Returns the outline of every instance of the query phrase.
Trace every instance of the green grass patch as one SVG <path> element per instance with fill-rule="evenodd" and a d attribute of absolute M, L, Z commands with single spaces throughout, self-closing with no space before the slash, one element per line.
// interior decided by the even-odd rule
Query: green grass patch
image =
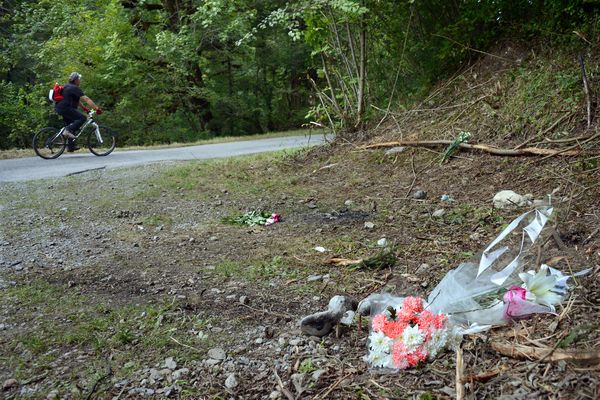
<path fill-rule="evenodd" d="M 295 269 L 291 268 L 281 256 L 275 256 L 271 260 L 263 261 L 265 260 L 246 261 L 242 262 L 240 261 L 226 260 L 216 265 L 215 270 L 216 273 L 226 278 L 231 278 L 240 279 L 253 282 L 261 282 L 266 284 L 265 280 L 276 278 L 289 279 L 294 279 L 299 276 L 299 272 Z"/>

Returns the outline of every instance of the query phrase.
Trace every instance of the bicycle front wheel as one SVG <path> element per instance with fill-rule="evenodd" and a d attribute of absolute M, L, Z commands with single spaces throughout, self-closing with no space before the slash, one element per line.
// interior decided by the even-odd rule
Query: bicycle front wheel
<path fill-rule="evenodd" d="M 33 140 L 33 149 L 38 156 L 45 159 L 54 159 L 60 156 L 64 151 L 67 145 L 66 139 L 60 134 L 58 129 L 52 127 L 44 128 L 34 135 Z"/>
<path fill-rule="evenodd" d="M 116 145 L 116 133 L 109 128 L 105 126 L 98 126 L 98 129 L 95 128 L 90 131 L 88 137 L 88 147 L 91 152 L 97 156 L 105 156 L 111 153 L 115 149 Z"/>

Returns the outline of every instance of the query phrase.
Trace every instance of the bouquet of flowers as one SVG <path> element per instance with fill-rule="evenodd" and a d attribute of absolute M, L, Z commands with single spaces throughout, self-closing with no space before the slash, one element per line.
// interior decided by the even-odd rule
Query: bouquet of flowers
<path fill-rule="evenodd" d="M 514 319 L 525 318 L 538 313 L 555 313 L 555 305 L 562 303 L 568 292 L 567 281 L 572 277 L 542 263 L 537 271 L 533 270 L 522 272 L 524 266 L 532 264 L 530 251 L 552 213 L 552 207 L 540 207 L 521 215 L 511 222 L 483 252 L 479 264 L 466 262 L 449 271 L 429 295 L 426 302 L 417 297 L 400 298 L 386 294 L 376 294 L 368 297 L 359 304 L 358 311 L 360 315 L 371 314 L 371 332 L 369 338 L 369 352 L 365 360 L 373 367 L 404 369 L 415 366 L 419 363 L 434 358 L 450 341 L 455 343 L 465 334 L 481 332 L 493 326 L 503 325 Z M 504 244 L 512 238 L 511 233 L 521 227 L 521 241 L 517 246 Z M 572 275 L 579 276 L 588 273 L 591 268 Z"/>
<path fill-rule="evenodd" d="M 369 337 L 369 352 L 366 358 L 367 362 L 374 367 L 397 369 L 407 369 L 427 360 L 432 359 L 448 344 L 451 334 L 447 322 L 447 316 L 443 314 L 435 314 L 425 308 L 423 300 L 419 297 L 405 297 L 402 306 L 396 309 L 390 307 L 384 311 L 375 315 L 372 319 L 372 330 Z"/>

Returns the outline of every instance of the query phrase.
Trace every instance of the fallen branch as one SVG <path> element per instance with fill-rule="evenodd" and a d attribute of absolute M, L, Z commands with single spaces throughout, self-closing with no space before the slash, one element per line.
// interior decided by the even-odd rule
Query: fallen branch
<path fill-rule="evenodd" d="M 536 148 L 531 147 L 519 149 L 509 149 L 499 148 L 483 144 L 476 144 L 460 143 L 459 148 L 470 150 L 480 150 L 494 155 L 505 156 L 544 156 L 548 157 L 560 155 L 561 156 L 575 156 L 579 155 L 584 151 L 571 149 L 563 150 L 559 150 Z M 431 140 L 429 141 L 399 141 L 378 143 L 362 146 L 359 149 L 369 149 L 391 147 L 402 146 L 427 147 L 435 147 L 446 146 L 454 142 L 449 140 Z M 599 154 L 598 151 L 589 151 L 586 153 Z"/>
<path fill-rule="evenodd" d="M 600 363 L 600 350 L 596 349 L 590 350 L 563 350 L 548 348 L 540 348 L 517 344 L 496 342 L 492 342 L 491 347 L 500 354 L 510 357 L 520 359 L 527 359 L 548 362 L 568 361 L 570 362 L 592 364 Z"/>

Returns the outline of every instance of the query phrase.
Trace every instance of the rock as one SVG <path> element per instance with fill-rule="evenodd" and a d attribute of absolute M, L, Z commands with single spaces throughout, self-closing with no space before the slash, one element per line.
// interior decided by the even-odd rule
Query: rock
<path fill-rule="evenodd" d="M 478 232 L 474 232 L 469 236 L 471 240 L 475 241 L 479 241 L 481 238 L 481 234 Z"/>
<path fill-rule="evenodd" d="M 435 218 L 439 218 L 443 217 L 446 213 L 446 210 L 444 209 L 437 209 L 437 210 L 433 212 L 432 216 Z"/>
<path fill-rule="evenodd" d="M 225 383 L 226 388 L 231 389 L 229 390 L 233 389 L 239 385 L 239 383 L 235 374 L 233 373 L 232 373 L 226 378 Z"/>
<path fill-rule="evenodd" d="M 373 229 L 375 226 L 376 225 L 372 222 L 368 221 L 364 223 L 364 227 L 367 229 Z"/>
<path fill-rule="evenodd" d="M 153 383 L 157 381 L 161 381 L 163 379 L 163 375 L 157 370 L 153 368 L 153 369 L 150 370 L 150 374 L 149 379 L 150 377 L 150 383 Z"/>
<path fill-rule="evenodd" d="M 179 380 L 186 377 L 189 373 L 189 369 L 187 368 L 180 368 L 182 369 L 175 370 L 172 375 L 173 380 Z"/>
<path fill-rule="evenodd" d="M 530 195 L 523 196 L 511 190 L 503 190 L 495 194 L 493 200 L 493 204 L 495 208 L 504 209 L 512 208 L 521 207 L 527 206 L 531 204 L 531 200 Z"/>
<path fill-rule="evenodd" d="M 282 397 L 281 392 L 277 391 L 272 391 L 269 396 L 269 399 L 272 400 L 277 400 L 281 398 Z"/>
<path fill-rule="evenodd" d="M 223 360 L 210 359 L 206 359 L 208 360 L 204 360 L 204 364 L 209 367 L 213 367 L 221 363 L 222 361 Z"/>
<path fill-rule="evenodd" d="M 128 394 L 133 395 L 150 396 L 154 395 L 155 391 L 153 389 L 147 388 L 133 388 L 128 391 Z"/>
<path fill-rule="evenodd" d="M 349 310 L 356 310 L 357 306 L 356 300 L 346 296 L 338 296 L 333 297 L 328 304 L 328 308 L 326 311 L 320 312 L 304 317 L 300 322 L 301 331 L 306 335 L 320 337 L 327 335 L 333 328 L 337 324 L 338 324 L 344 315 Z"/>
<path fill-rule="evenodd" d="M 306 374 L 300 373 L 296 373 L 291 376 L 291 380 L 297 393 L 299 394 L 303 392 L 304 390 L 304 383 Z"/>
<path fill-rule="evenodd" d="M 55 390 L 50 391 L 46 397 L 47 400 L 51 400 L 58 399 L 59 397 L 59 392 L 57 389 L 53 389 Z"/>
<path fill-rule="evenodd" d="M 322 375 L 328 371 L 325 369 L 318 369 L 312 373 L 311 378 L 313 381 L 317 382 L 320 380 Z"/>
<path fill-rule="evenodd" d="M 294 338 L 289 341 L 289 345 L 292 346 L 297 346 L 299 345 L 304 341 L 300 338 Z"/>
<path fill-rule="evenodd" d="M 349 207 L 353 205 L 355 203 L 351 200 L 346 200 L 344 203 L 345 206 Z"/>
<path fill-rule="evenodd" d="M 382 238 L 377 241 L 377 245 L 381 247 L 385 247 L 387 244 L 387 240 L 386 238 Z"/>
<path fill-rule="evenodd" d="M 243 295 L 244 296 L 240 296 L 239 299 L 240 304 L 246 305 L 250 304 L 249 303 L 248 297 Z"/>
<path fill-rule="evenodd" d="M 17 380 L 13 378 L 12 378 L 5 380 L 3 384 L 3 390 L 5 390 L 5 391 L 19 386 L 19 384 Z"/>
<path fill-rule="evenodd" d="M 210 238 L 209 236 L 209 241 L 217 241 L 218 239 L 218 237 L 216 236 L 211 236 Z"/>
<path fill-rule="evenodd" d="M 431 268 L 429 264 L 423 263 L 417 268 L 416 273 L 417 274 L 423 274 L 430 273 L 430 268 Z"/>
<path fill-rule="evenodd" d="M 307 282 L 312 282 L 317 281 L 322 279 L 324 277 L 321 275 L 311 275 L 307 277 Z"/>
<path fill-rule="evenodd" d="M 344 314 L 342 318 L 341 317 L 340 322 L 342 325 L 351 326 L 353 323 L 355 315 L 355 311 L 351 310 L 347 310 Z"/>
<path fill-rule="evenodd" d="M 404 152 L 406 149 L 407 148 L 402 146 L 398 146 L 390 149 L 386 150 L 384 154 L 387 156 L 398 154 Z"/>
<path fill-rule="evenodd" d="M 317 205 L 313 202 L 311 202 L 307 204 L 307 206 L 309 209 L 313 209 L 317 208 Z"/>
<path fill-rule="evenodd" d="M 413 194 L 413 198 L 415 199 L 419 199 L 421 200 L 426 199 L 427 195 L 427 192 L 422 190 L 418 190 Z"/>
<path fill-rule="evenodd" d="M 208 356 L 212 359 L 217 360 L 221 360 L 221 361 L 226 359 L 226 355 L 225 351 L 221 348 L 213 348 L 208 351 Z"/>

